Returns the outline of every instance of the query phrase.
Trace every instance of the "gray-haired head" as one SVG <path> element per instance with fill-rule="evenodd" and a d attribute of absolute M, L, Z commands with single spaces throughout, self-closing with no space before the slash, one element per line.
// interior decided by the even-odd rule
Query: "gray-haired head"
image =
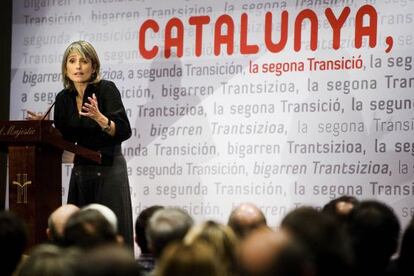
<path fill-rule="evenodd" d="M 161 209 L 154 213 L 150 220 L 146 231 L 148 243 L 150 248 L 152 252 L 156 258 L 160 257 L 162 251 L 169 243 L 173 241 L 182 240 L 194 223 L 194 221 L 190 215 L 184 210 L 179 208 L 173 208 L 169 208 Z"/>
<path fill-rule="evenodd" d="M 92 203 L 83 207 L 82 210 L 95 210 L 101 213 L 110 224 L 113 228 L 115 233 L 118 233 L 118 220 L 116 214 L 108 207 L 104 205 L 96 203 Z"/>

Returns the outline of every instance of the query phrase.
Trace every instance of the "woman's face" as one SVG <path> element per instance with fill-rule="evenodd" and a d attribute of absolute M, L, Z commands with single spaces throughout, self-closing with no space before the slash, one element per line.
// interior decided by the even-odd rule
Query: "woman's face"
<path fill-rule="evenodd" d="M 88 83 L 90 80 L 92 75 L 95 71 L 93 68 L 91 60 L 87 58 L 83 58 L 79 53 L 73 52 L 68 57 L 66 63 L 66 74 L 69 79 L 75 83 L 73 84 L 81 84 Z"/>

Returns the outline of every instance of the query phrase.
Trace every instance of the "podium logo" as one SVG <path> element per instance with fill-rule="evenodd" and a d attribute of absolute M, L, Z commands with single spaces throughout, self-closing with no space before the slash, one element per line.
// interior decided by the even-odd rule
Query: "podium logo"
<path fill-rule="evenodd" d="M 17 186 L 17 203 L 22 203 L 27 204 L 27 191 L 28 185 L 32 184 L 32 181 L 28 181 L 27 177 L 27 173 L 22 173 L 24 174 L 18 173 L 17 176 L 17 181 L 14 180 L 12 183 Z"/>

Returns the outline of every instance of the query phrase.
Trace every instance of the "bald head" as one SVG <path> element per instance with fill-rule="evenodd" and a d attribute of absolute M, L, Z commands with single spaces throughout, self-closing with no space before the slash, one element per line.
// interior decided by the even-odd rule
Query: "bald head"
<path fill-rule="evenodd" d="M 354 204 L 350 202 L 341 201 L 336 204 L 336 209 L 338 213 L 339 214 L 345 216 L 346 216 L 351 212 L 354 207 Z"/>
<path fill-rule="evenodd" d="M 49 240 L 56 242 L 57 242 L 62 239 L 65 225 L 70 216 L 78 211 L 79 211 L 79 207 L 76 206 L 72 204 L 66 204 L 68 205 L 63 205 L 58 208 L 49 216 L 48 223 L 47 233 Z"/>
<path fill-rule="evenodd" d="M 244 237 L 253 230 L 262 226 L 266 226 L 267 224 L 266 219 L 262 211 L 255 205 L 251 203 L 243 203 L 238 206 L 234 209 L 230 215 L 229 219 L 228 224 L 238 236 L 242 238 Z"/>

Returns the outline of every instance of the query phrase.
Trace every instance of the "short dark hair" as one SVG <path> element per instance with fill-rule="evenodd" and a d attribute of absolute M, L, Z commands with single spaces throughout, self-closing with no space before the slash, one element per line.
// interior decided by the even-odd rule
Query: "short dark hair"
<path fill-rule="evenodd" d="M 374 200 L 368 200 L 362 202 L 351 212 L 349 222 L 349 229 L 355 256 L 357 269 L 361 273 L 368 271 L 374 274 L 379 273 L 384 271 L 388 265 L 391 257 L 396 251 L 398 243 L 400 228 L 400 224 L 397 217 L 392 209 L 384 203 Z"/>
<path fill-rule="evenodd" d="M 291 233 L 295 239 L 303 245 L 305 250 L 313 256 L 313 264 L 317 270 L 317 274 L 322 276 L 333 275 L 349 275 L 353 265 L 352 258 L 352 252 L 349 243 L 348 237 L 339 223 L 331 217 L 318 211 L 315 208 L 303 206 L 296 209 L 287 214 L 282 221 L 282 227 Z"/>
<path fill-rule="evenodd" d="M 22 219 L 15 214 L 11 212 L 7 211 L 2 211 L 0 214 L 0 260 L 2 261 L 2 265 L 0 267 L 0 275 L 11 275 L 15 269 L 20 260 L 26 246 L 28 237 L 26 224 Z"/>
<path fill-rule="evenodd" d="M 148 224 L 149 220 L 155 212 L 165 207 L 159 205 L 155 205 L 147 208 L 142 211 L 137 218 L 135 225 L 135 234 L 136 242 L 140 248 L 141 249 L 141 253 L 148 253 L 150 252 L 148 248 L 148 242 L 146 236 L 146 228 Z"/>
<path fill-rule="evenodd" d="M 85 210 L 81 210 L 71 216 L 65 226 L 64 234 L 65 244 L 68 246 L 74 245 L 82 248 L 87 249 L 103 244 L 107 243 L 116 242 L 116 235 L 115 231 L 113 227 L 107 220 L 99 211 L 91 209 L 87 209 Z"/>
<path fill-rule="evenodd" d="M 413 275 L 414 273 L 414 267 L 412 263 L 414 259 L 414 217 L 412 217 L 410 222 L 408 226 L 406 228 L 402 239 L 401 248 L 398 260 L 398 270 L 403 273 L 405 273 L 401 275 Z"/>

